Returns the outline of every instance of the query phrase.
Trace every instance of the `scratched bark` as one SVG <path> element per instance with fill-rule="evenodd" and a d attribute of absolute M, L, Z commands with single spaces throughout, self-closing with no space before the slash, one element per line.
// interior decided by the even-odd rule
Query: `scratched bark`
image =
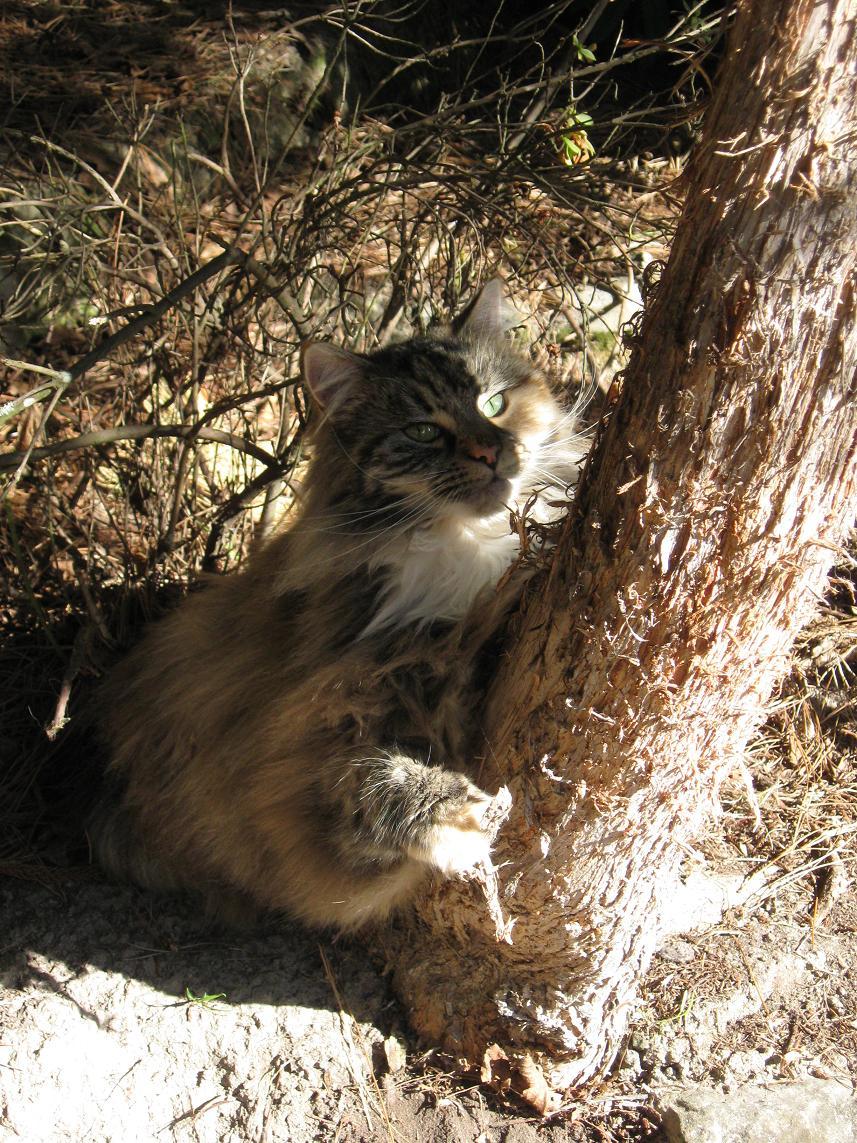
<path fill-rule="evenodd" d="M 485 723 L 490 746 L 482 784 L 510 788 L 514 807 L 497 840 L 500 906 L 513 921 L 510 943 L 501 939 L 477 886 L 443 885 L 426 898 L 391 947 L 399 990 L 426 1039 L 474 1060 L 494 1041 L 519 1062 L 535 1059 L 555 1088 L 579 1085 L 609 1066 L 632 1012 L 638 982 L 656 948 L 686 849 L 715 808 L 718 783 L 741 755 L 786 664 L 791 642 L 816 605 L 857 504 L 855 261 L 857 254 L 857 200 L 850 156 L 857 130 L 855 3 L 844 0 L 746 0 L 741 4 L 699 148 L 688 174 L 687 206 L 663 278 L 648 309 L 618 405 L 601 432 L 583 481 L 578 507 L 565 522 L 553 562 L 527 596 L 490 695 Z"/>

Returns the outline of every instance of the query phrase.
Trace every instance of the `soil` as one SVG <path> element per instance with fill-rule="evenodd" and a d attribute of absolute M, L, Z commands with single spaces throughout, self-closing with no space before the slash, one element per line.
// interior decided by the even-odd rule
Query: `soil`
<path fill-rule="evenodd" d="M 545 1122 L 446 1061 L 421 1051 L 409 1034 L 397 1001 L 363 943 L 314 934 L 279 919 L 250 934 L 214 931 L 189 902 L 98 881 L 37 884 L 10 877 L 0 884 L 0 1138 L 42 1141 L 268 1140 L 307 1143 L 317 1140 L 512 1143 L 663 1139 L 654 1107 L 664 1093 L 701 1082 L 723 1090 L 811 1078 L 857 1081 L 857 892 L 840 895 L 823 924 L 813 929 L 805 915 L 806 889 L 743 914 L 735 910 L 721 925 L 693 937 L 671 937 L 652 965 L 637 1018 L 612 1078 L 568 1103 L 561 1113 Z"/>
<path fill-rule="evenodd" d="M 213 933 L 186 902 L 104 883 L 68 883 L 49 887 L 6 878 L 0 892 L 0 1137 L 37 1143 L 58 1141 L 199 1140 L 343 1141 L 420 1140 L 525 1143 L 585 1139 L 584 1126 L 570 1115 L 544 1125 L 523 1111 L 502 1107 L 477 1085 L 427 1064 L 410 1043 L 410 1064 L 405 1065 L 406 1034 L 397 1003 L 361 944 L 318 936 L 280 921 L 250 935 Z"/>

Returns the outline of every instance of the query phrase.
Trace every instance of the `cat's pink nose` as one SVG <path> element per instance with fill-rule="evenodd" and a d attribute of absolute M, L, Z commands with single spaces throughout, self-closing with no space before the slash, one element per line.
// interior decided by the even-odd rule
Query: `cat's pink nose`
<path fill-rule="evenodd" d="M 487 445 L 478 442 L 467 440 L 464 444 L 467 455 L 476 460 L 483 461 L 487 464 L 492 467 L 496 466 L 498 453 L 498 447 Z"/>

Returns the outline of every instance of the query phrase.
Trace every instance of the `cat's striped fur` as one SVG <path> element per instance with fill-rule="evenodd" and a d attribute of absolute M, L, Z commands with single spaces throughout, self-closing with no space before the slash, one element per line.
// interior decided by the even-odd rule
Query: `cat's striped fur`
<path fill-rule="evenodd" d="M 519 554 L 509 514 L 550 483 L 543 506 L 571 486 L 584 449 L 571 415 L 562 413 L 537 368 L 513 351 L 504 336 L 502 285 L 486 285 L 468 314 L 452 330 L 358 356 L 322 343 L 304 348 L 303 376 L 315 403 L 311 461 L 302 511 L 292 525 L 257 552 L 240 573 L 211 583 L 150 631 L 110 679 L 103 695 L 104 735 L 111 754 L 108 789 L 89 826 L 94 849 L 107 868 L 145 884 L 200 889 L 214 903 L 240 898 L 257 907 L 283 909 L 308 922 L 351 928 L 388 913 L 431 872 L 462 873 L 488 856 L 488 842 L 479 825 L 489 798 L 468 777 L 477 726 L 474 672 L 485 644 L 514 595 L 514 584 L 500 600 L 494 587 Z"/>

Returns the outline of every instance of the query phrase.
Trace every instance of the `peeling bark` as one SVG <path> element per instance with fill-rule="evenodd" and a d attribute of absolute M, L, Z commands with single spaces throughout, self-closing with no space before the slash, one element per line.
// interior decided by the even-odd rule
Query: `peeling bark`
<path fill-rule="evenodd" d="M 614 1056 L 635 1001 L 637 986 L 659 941 L 687 847 L 716 807 L 717 784 L 740 757 L 786 664 L 793 639 L 816 605 L 857 504 L 857 302 L 857 197 L 849 175 L 857 125 L 855 4 L 844 0 L 743 0 L 700 146 L 688 174 L 687 206 L 661 284 L 647 310 L 618 405 L 602 430 L 550 566 L 528 594 L 490 696 L 486 724 L 490 750 L 482 785 L 509 787 L 513 806 L 496 845 L 499 894 L 491 911 L 477 885 L 449 883 L 434 890 L 394 940 L 395 977 L 416 1026 L 430 1041 L 476 1061 L 493 1042 L 528 1068 L 538 1060 L 554 1087 L 576 1086 L 601 1073 Z M 512 927 L 503 934 L 497 905 Z"/>

